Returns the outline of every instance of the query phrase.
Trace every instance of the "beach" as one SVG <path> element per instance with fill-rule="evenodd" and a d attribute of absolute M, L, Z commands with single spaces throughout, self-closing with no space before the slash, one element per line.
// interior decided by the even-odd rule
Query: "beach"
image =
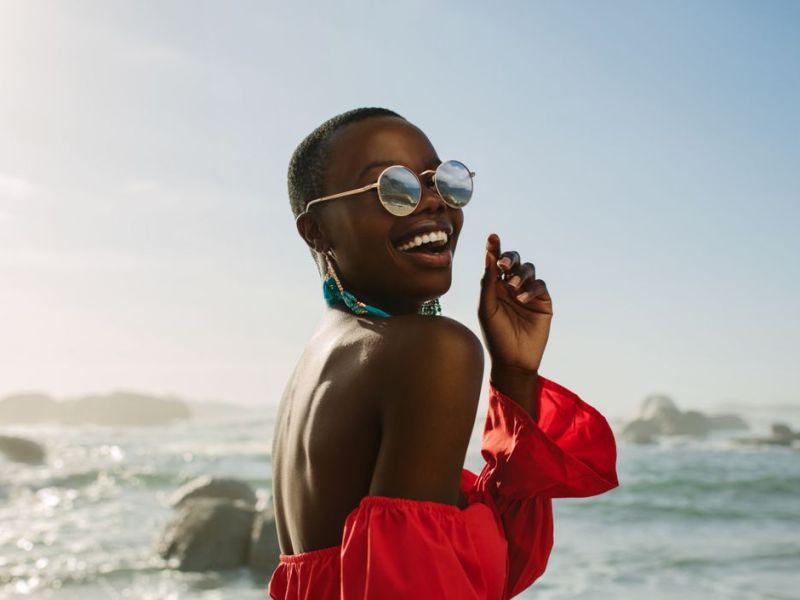
<path fill-rule="evenodd" d="M 3 426 L 0 432 L 35 439 L 47 448 L 47 461 L 39 466 L 0 461 L 0 597 L 96 600 L 110 598 L 165 599 L 266 599 L 268 578 L 245 569 L 204 573 L 186 573 L 167 568 L 155 549 L 160 533 L 173 512 L 168 500 L 180 485 L 201 475 L 237 478 L 250 484 L 263 500 L 269 494 L 272 415 L 267 410 L 242 413 L 229 419 L 198 419 L 156 427 L 123 427 L 32 425 Z M 518 598 L 549 600 L 644 598 L 651 600 L 681 599 L 797 599 L 796 571 L 800 560 L 800 518 L 800 453 L 796 448 L 775 446 L 751 447 L 734 443 L 735 434 L 717 432 L 703 439 L 675 438 L 645 445 L 618 444 L 619 487 L 598 497 L 554 500 L 555 542 L 546 573 Z M 743 413 L 752 425 L 749 435 L 767 430 L 772 419 L 785 421 L 797 428 L 800 412 L 754 409 Z M 480 429 L 476 426 L 465 467 L 480 470 Z"/>

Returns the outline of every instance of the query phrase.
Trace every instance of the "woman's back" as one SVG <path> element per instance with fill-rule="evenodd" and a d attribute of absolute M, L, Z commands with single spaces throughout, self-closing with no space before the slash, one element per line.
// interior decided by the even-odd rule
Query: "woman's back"
<path fill-rule="evenodd" d="M 335 545 L 341 542 L 342 524 L 346 516 L 367 492 L 380 441 L 379 415 L 370 401 L 370 392 L 365 388 L 363 363 L 370 341 L 376 334 L 368 329 L 352 327 L 354 323 L 325 321 L 309 342 L 287 384 L 278 410 L 273 443 L 273 492 L 280 544 L 283 552 L 289 554 Z"/>

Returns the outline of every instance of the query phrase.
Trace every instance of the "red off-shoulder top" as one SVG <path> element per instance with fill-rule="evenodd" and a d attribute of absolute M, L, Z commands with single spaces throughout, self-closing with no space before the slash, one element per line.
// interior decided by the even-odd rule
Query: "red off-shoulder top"
<path fill-rule="evenodd" d="M 539 374 L 538 421 L 513 400 L 490 384 L 488 409 L 480 451 L 486 462 L 479 475 L 463 468 L 460 486 L 469 504 L 465 509 L 442 503 L 381 496 L 365 496 L 345 520 L 341 545 L 281 557 L 269 583 L 269 597 L 276 600 L 379 600 L 411 599 L 507 600 L 531 585 L 545 570 L 553 543 L 552 498 L 593 496 L 617 487 L 615 438 L 604 416 L 569 390 Z"/>

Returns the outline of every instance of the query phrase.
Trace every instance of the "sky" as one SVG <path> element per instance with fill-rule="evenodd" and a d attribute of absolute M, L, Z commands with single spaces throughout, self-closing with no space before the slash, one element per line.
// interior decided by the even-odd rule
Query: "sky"
<path fill-rule="evenodd" d="M 1 0 L 0 5 L 0 395 L 39 390 L 61 398 L 120 389 L 239 403 L 271 411 L 324 309 L 320 278 L 291 215 L 286 188 L 287 163 L 296 145 L 325 119 L 361 105 L 392 108 L 425 131 L 442 159 L 458 158 L 476 172 L 474 197 L 467 208 L 454 264 L 452 288 L 441 299 L 443 312 L 479 333 L 477 305 L 486 236 L 492 232 L 534 266 L 553 297 L 554 318 L 540 373 L 572 390 L 610 417 L 631 417 L 648 394 L 668 393 L 681 408 L 717 409 L 730 404 L 800 404 L 800 317 L 800 4 L 789 2 L 378 2 L 39 1 Z"/>

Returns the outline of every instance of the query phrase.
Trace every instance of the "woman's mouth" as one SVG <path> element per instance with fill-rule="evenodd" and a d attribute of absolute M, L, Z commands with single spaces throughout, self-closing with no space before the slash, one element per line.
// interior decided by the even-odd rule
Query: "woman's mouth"
<path fill-rule="evenodd" d="M 445 267 L 451 266 L 453 257 L 452 244 L 452 237 L 448 235 L 445 231 L 435 231 L 418 236 L 407 242 L 395 247 L 404 255 L 414 262 L 422 266 Z"/>

